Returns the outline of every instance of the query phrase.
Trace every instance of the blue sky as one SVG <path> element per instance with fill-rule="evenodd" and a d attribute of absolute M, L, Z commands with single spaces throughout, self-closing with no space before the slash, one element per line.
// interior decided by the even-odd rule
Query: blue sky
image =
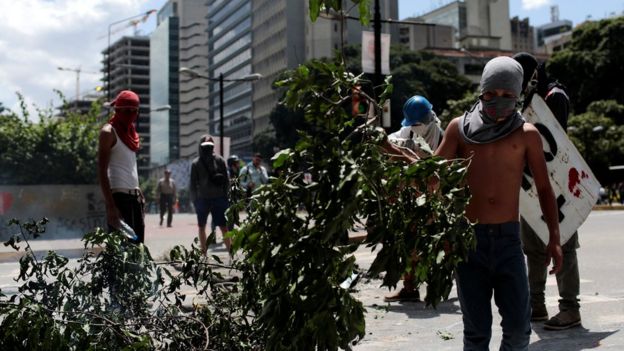
<path fill-rule="evenodd" d="M 0 0 L 0 33 L 4 33 L 0 39 L 0 101 L 5 107 L 18 111 L 16 92 L 20 92 L 28 103 L 33 103 L 40 108 L 59 106 L 60 101 L 52 90 L 57 88 L 71 100 L 75 95 L 77 73 L 70 71 L 60 71 L 58 67 L 81 69 L 79 89 L 81 95 L 95 92 L 96 86 L 101 85 L 102 51 L 106 47 L 108 26 L 113 22 L 154 9 L 160 9 L 166 0 Z M 548 23 L 550 16 L 549 6 L 559 4 L 560 18 L 572 20 L 576 24 L 586 19 L 589 14 L 594 19 L 601 19 L 613 12 L 621 15 L 624 10 L 624 0 L 510 0 L 510 16 L 529 17 L 532 25 Z M 426 12 L 449 0 L 399 0 L 399 18 Z M 112 42 L 123 35 L 133 35 L 133 28 L 119 24 L 112 28 Z M 140 34 L 149 34 L 155 26 L 155 16 L 153 15 L 135 28 Z"/>
<path fill-rule="evenodd" d="M 538 26 L 550 22 L 550 7 L 554 5 L 558 5 L 560 19 L 564 19 L 571 20 L 574 25 L 582 22 L 589 16 L 595 20 L 607 17 L 613 12 L 620 15 L 624 12 L 624 1 L 618 0 L 594 0 L 590 1 L 584 0 L 510 0 L 510 17 L 517 16 L 521 18 L 529 17 L 531 25 Z M 448 0 L 399 0 L 399 17 L 404 18 L 424 13 L 429 11 L 437 7 L 441 4 L 452 2 Z"/>

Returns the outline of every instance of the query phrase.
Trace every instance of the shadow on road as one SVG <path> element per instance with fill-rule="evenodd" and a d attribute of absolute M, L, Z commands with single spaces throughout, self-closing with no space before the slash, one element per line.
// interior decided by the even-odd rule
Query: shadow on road
<path fill-rule="evenodd" d="M 385 303 L 381 298 L 379 304 L 372 304 L 365 307 L 369 309 L 373 309 L 384 310 L 388 312 L 402 313 L 408 316 L 409 318 L 424 319 L 436 318 L 442 314 L 460 314 L 460 308 L 457 302 L 458 299 L 456 297 L 440 303 L 435 309 L 431 306 L 426 306 L 424 302 L 403 302 Z"/>
<path fill-rule="evenodd" d="M 583 327 L 572 328 L 564 331 L 550 331 L 543 329 L 543 323 L 534 323 L 532 327 L 534 332 L 540 337 L 540 340 L 529 345 L 529 351 L 577 351 L 591 349 L 601 346 L 601 341 L 606 338 L 620 331 L 619 330 L 604 332 L 593 332 Z"/>

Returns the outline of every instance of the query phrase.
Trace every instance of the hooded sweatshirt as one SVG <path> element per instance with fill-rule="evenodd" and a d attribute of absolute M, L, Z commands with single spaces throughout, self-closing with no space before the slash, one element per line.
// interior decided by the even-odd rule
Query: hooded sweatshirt
<path fill-rule="evenodd" d="M 198 148 L 199 156 L 192 161 L 191 168 L 190 197 L 193 202 L 198 198 L 211 199 L 219 198 L 228 196 L 229 183 L 225 161 L 221 156 L 214 154 L 214 144 L 210 145 L 206 142 L 206 138 L 202 137 Z"/>

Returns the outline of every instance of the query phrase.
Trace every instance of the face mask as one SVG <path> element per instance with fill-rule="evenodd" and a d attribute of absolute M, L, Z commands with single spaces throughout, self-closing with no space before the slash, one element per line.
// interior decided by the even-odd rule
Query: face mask
<path fill-rule="evenodd" d="M 138 118 L 138 110 L 133 108 L 121 108 L 115 110 L 115 115 L 119 116 L 119 121 L 123 124 L 128 126 L 133 123 L 135 123 Z"/>
<path fill-rule="evenodd" d="M 411 132 L 413 132 L 413 135 L 418 136 L 423 136 L 427 132 L 428 126 L 423 124 L 418 124 L 420 125 L 414 125 L 410 127 Z"/>
<path fill-rule="evenodd" d="M 487 116 L 495 122 L 499 120 L 503 119 L 513 114 L 515 111 L 517 103 L 517 98 L 504 97 L 498 96 L 494 96 L 489 101 L 481 100 L 483 106 L 483 110 Z"/>
<path fill-rule="evenodd" d="M 206 157 L 207 156 L 212 156 L 214 148 L 214 146 L 212 145 L 203 145 L 205 146 L 201 146 L 201 150 L 202 156 Z"/>

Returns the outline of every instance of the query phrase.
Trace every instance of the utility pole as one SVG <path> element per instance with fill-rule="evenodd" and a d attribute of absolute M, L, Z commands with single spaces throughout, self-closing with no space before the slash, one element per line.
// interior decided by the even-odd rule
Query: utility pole
<path fill-rule="evenodd" d="M 374 82 L 374 87 L 377 88 L 382 84 L 383 80 L 381 66 L 381 21 L 380 4 L 380 0 L 375 0 L 374 12 L 374 21 L 373 25 L 374 29 L 374 43 L 375 51 L 374 49 L 375 61 L 375 70 L 373 82 Z"/>

